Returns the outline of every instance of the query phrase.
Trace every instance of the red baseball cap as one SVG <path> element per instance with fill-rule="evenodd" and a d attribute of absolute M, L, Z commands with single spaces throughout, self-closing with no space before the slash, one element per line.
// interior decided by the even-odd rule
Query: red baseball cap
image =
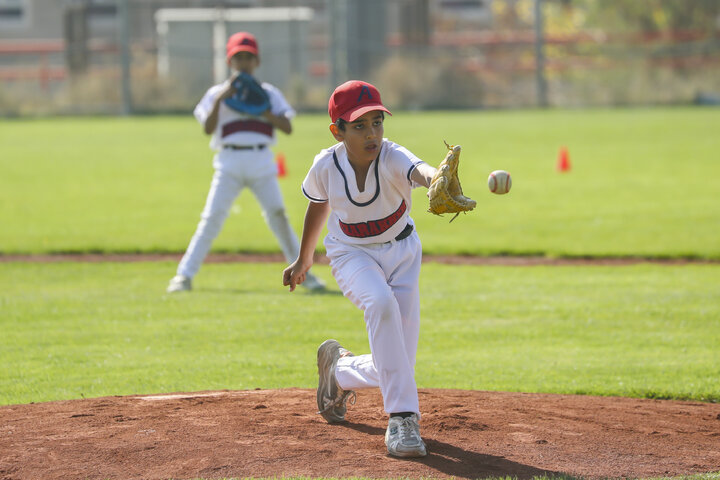
<path fill-rule="evenodd" d="M 390 111 L 382 104 L 380 94 L 376 87 L 369 83 L 357 80 L 352 80 L 342 84 L 336 88 L 330 98 L 328 108 L 328 112 L 333 123 L 340 119 L 351 122 L 368 112 L 378 110 L 385 112 L 392 116 Z"/>
<path fill-rule="evenodd" d="M 237 53 L 243 51 L 249 52 L 259 57 L 258 45 L 255 36 L 247 32 L 238 32 L 229 37 L 226 48 L 227 54 L 226 58 L 229 59 Z"/>

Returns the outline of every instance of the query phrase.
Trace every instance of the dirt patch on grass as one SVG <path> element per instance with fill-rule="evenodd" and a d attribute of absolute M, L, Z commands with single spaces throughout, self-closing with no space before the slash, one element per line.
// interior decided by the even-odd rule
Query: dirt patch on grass
<path fill-rule="evenodd" d="M 276 390 L 223 391 L 99 398 L 0 407 L 0 478 L 7 480 L 39 478 L 68 479 L 204 479 L 290 476 L 396 478 L 485 478 L 489 476 L 511 476 L 523 479 L 542 474 L 566 474 L 591 478 L 648 478 L 720 471 L 720 405 L 696 402 L 560 395 L 421 389 L 422 433 L 428 447 L 428 457 L 408 461 L 387 456 L 384 444 L 386 420 L 378 390 L 358 391 L 357 403 L 349 408 L 346 424 L 328 425 L 316 412 L 314 389 L 286 389 Z"/>
<path fill-rule="evenodd" d="M 649 263 L 675 265 L 694 263 L 720 264 L 720 260 L 687 258 L 618 257 L 584 257 L 562 258 L 539 256 L 482 256 L 460 255 L 433 255 L 425 254 L 422 261 L 450 264 L 475 265 L 495 265 L 518 266 L 553 265 L 629 265 L 641 263 Z M 15 254 L 0 254 L 0 262 L 121 262 L 166 261 L 179 262 L 182 257 L 182 253 L 56 253 L 27 255 Z M 285 258 L 279 253 L 210 253 L 204 261 L 210 263 L 250 262 L 255 263 L 272 262 L 285 263 Z M 328 258 L 322 254 L 316 254 L 314 263 L 329 264 Z"/>

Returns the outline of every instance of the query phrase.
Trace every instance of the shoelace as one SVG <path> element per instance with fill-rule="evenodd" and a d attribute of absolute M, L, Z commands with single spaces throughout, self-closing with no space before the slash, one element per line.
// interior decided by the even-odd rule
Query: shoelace
<path fill-rule="evenodd" d="M 356 401 L 356 395 L 354 391 L 344 391 L 344 393 L 340 396 L 326 405 L 324 409 L 317 413 L 323 413 L 343 404 L 349 396 L 353 396 L 349 401 L 351 405 L 354 405 Z"/>
<path fill-rule="evenodd" d="M 411 417 L 407 417 L 402 419 L 402 421 L 399 426 L 400 435 L 402 440 L 402 444 L 411 443 L 419 443 L 420 441 L 419 433 L 416 431 L 415 424 Z"/>

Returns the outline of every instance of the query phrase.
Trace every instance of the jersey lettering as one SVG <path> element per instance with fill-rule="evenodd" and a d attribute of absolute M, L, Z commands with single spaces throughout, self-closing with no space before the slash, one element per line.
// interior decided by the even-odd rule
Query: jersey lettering
<path fill-rule="evenodd" d="M 397 210 L 385 218 L 364 222 L 349 224 L 339 221 L 340 229 L 348 236 L 356 238 L 364 238 L 376 236 L 385 232 L 393 226 L 405 214 L 407 207 L 403 199 Z"/>

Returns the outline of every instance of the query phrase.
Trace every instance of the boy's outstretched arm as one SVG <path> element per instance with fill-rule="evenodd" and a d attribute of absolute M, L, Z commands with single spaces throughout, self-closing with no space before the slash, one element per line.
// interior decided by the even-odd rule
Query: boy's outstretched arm
<path fill-rule="evenodd" d="M 411 172 L 411 179 L 417 183 L 426 187 L 430 187 L 433 178 L 437 170 L 433 167 L 426 163 L 421 163 Z"/>
<path fill-rule="evenodd" d="M 305 280 L 306 273 L 311 267 L 313 263 L 315 248 L 324 225 L 330 212 L 330 207 L 328 202 L 319 203 L 310 201 L 305 216 L 299 255 L 297 259 L 284 270 L 283 275 L 283 285 L 290 287 L 291 293 L 298 284 L 302 284 Z"/>

